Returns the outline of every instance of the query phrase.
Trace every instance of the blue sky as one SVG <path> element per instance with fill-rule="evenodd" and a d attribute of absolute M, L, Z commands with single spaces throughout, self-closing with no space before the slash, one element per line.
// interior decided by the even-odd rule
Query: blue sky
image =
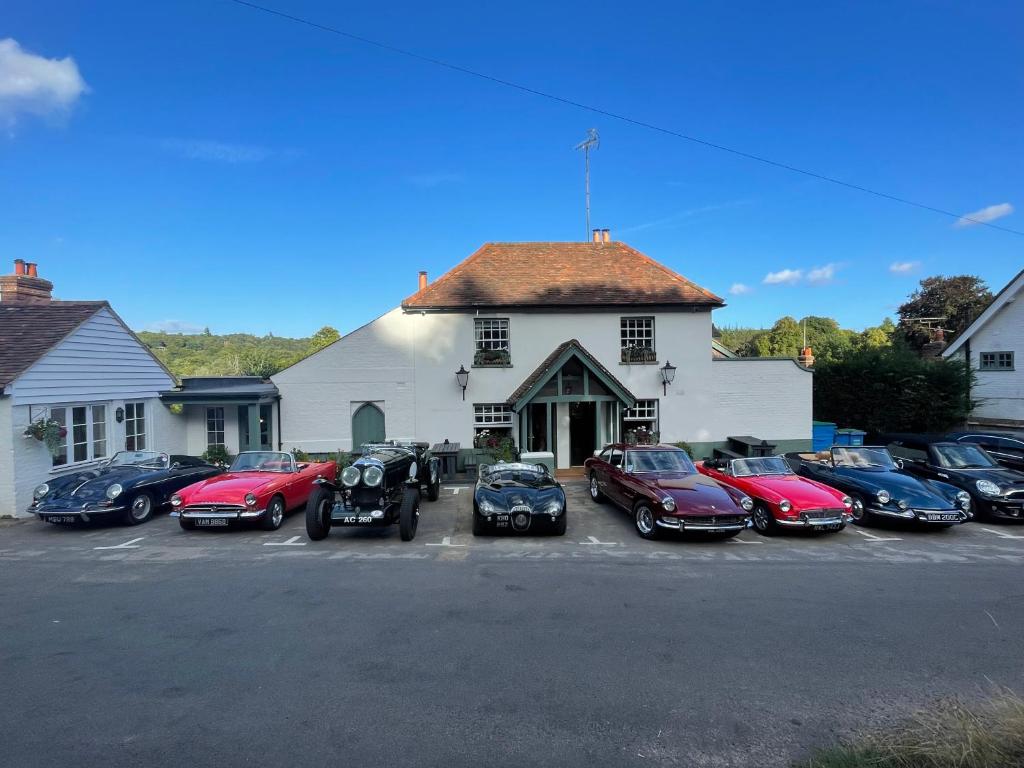
<path fill-rule="evenodd" d="M 594 126 L 602 142 L 593 156 L 593 223 L 724 297 L 730 306 L 714 314 L 718 324 L 770 325 L 779 315 L 825 314 L 855 328 L 878 323 L 928 274 L 978 273 L 995 291 L 1024 265 L 1024 237 L 974 226 L 813 180 L 388 53 L 219 0 L 67 2 L 7 0 L 0 26 L 0 142 L 0 260 L 34 260 L 62 298 L 107 298 L 133 328 L 209 326 L 213 331 L 307 335 L 326 323 L 348 332 L 413 293 L 419 268 L 436 278 L 486 241 L 583 239 L 582 156 L 572 148 Z M 318 0 L 265 0 L 277 9 L 652 123 L 963 214 L 988 209 L 994 223 L 1024 231 L 1024 46 L 1024 5 L 1017 2 L 857 2 L 337 4 Z"/>

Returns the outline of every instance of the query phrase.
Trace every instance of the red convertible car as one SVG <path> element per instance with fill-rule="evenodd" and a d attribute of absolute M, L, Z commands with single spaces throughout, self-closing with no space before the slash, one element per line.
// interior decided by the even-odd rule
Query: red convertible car
<path fill-rule="evenodd" d="M 286 452 L 252 451 L 239 454 L 226 473 L 189 486 L 170 497 L 172 508 L 177 512 L 181 528 L 190 530 L 200 527 L 226 527 L 233 523 L 258 521 L 264 530 L 278 530 L 287 511 L 305 507 L 317 479 L 324 478 L 334 481 L 337 471 L 335 461 L 316 463 L 297 463 L 292 455 Z"/>
<path fill-rule="evenodd" d="M 772 535 L 784 528 L 823 531 L 841 531 L 852 518 L 853 500 L 836 489 L 796 474 L 784 458 L 776 456 L 732 459 L 708 459 L 695 465 L 701 473 L 748 495 L 754 500 L 752 519 L 755 528 L 764 535 Z"/>
<path fill-rule="evenodd" d="M 661 531 L 696 532 L 722 538 L 734 536 L 748 526 L 754 502 L 742 492 L 719 483 L 699 473 L 687 454 L 679 448 L 667 445 L 645 446 L 610 444 L 595 457 L 587 459 L 585 465 L 592 499 L 599 503 L 609 500 L 626 510 L 632 516 L 637 534 L 646 539 L 656 538 Z"/>

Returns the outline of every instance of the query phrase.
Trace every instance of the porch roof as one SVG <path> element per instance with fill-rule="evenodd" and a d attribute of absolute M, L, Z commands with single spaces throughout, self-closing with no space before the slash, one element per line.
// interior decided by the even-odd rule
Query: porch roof
<path fill-rule="evenodd" d="M 638 400 L 616 377 L 574 338 L 559 345 L 522 383 L 508 398 L 507 403 L 516 412 L 520 411 L 529 401 L 533 399 L 554 373 L 558 371 L 573 355 L 615 395 L 628 407 L 633 407 Z"/>
<path fill-rule="evenodd" d="M 271 382 L 255 376 L 224 376 L 222 377 L 183 377 L 179 387 L 160 393 L 161 400 L 167 404 L 204 404 L 208 403 L 225 404 L 231 403 L 244 404 L 269 403 L 279 399 L 279 392 L 276 386 Z"/>

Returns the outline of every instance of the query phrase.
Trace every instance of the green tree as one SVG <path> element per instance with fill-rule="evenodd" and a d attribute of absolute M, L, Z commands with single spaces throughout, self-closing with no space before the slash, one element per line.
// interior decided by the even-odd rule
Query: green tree
<path fill-rule="evenodd" d="M 896 326 L 890 318 L 885 318 L 879 326 L 871 327 L 867 328 L 857 336 L 856 347 L 859 349 L 878 349 L 888 347 L 892 345 L 894 335 L 896 330 Z"/>
<path fill-rule="evenodd" d="M 794 357 L 798 355 L 801 347 L 802 339 L 802 331 L 799 324 L 794 318 L 787 316 L 780 319 L 767 331 L 753 339 L 753 347 L 758 357 Z"/>
<path fill-rule="evenodd" d="M 898 310 L 900 321 L 900 336 L 912 349 L 919 350 L 932 339 L 927 327 L 919 321 L 923 318 L 943 318 L 937 325 L 955 335 L 964 330 L 985 308 L 992 301 L 992 294 L 983 280 L 976 276 L 963 275 L 950 277 L 936 276 L 923 279 L 919 287 Z"/>
<path fill-rule="evenodd" d="M 310 340 L 310 348 L 311 352 L 317 351 L 333 343 L 341 338 L 339 331 L 331 326 L 324 326 L 314 333 Z"/>

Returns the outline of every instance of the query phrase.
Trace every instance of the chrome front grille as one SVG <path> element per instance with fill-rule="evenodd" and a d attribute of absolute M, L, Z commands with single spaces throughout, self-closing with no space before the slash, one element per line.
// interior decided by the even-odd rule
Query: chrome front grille
<path fill-rule="evenodd" d="M 739 525 L 745 523 L 746 518 L 742 516 L 725 515 L 719 516 L 686 516 L 679 518 L 684 525 L 722 526 Z"/>
<path fill-rule="evenodd" d="M 810 520 L 817 519 L 828 519 L 840 517 L 844 514 L 844 509 L 815 509 L 805 510 L 802 514 L 805 518 Z"/>
<path fill-rule="evenodd" d="M 212 504 L 205 504 L 203 505 L 191 505 L 184 507 L 182 511 L 195 515 L 222 515 L 237 514 L 243 512 L 246 508 L 240 505 Z"/>

